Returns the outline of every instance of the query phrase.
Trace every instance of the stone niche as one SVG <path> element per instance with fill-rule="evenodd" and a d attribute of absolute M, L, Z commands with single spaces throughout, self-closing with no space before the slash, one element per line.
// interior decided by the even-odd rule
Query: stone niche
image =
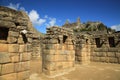
<path fill-rule="evenodd" d="M 74 69 L 75 59 L 75 52 L 74 47 L 73 32 L 71 30 L 64 28 L 62 28 L 54 26 L 53 27 L 47 28 L 47 33 L 43 41 L 44 45 L 43 61 L 43 72 L 48 75 L 51 76 L 58 76 L 56 75 L 60 74 L 70 71 Z"/>
<path fill-rule="evenodd" d="M 31 33 L 26 33 L 30 31 L 27 29 L 29 21 L 29 17 L 25 16 L 27 14 L 21 11 L 17 11 L 6 7 L 1 7 L 0 5 L 0 80 L 24 80 L 29 78 L 30 59 L 31 55 L 31 42 L 28 40 L 33 37 L 30 37 Z"/>

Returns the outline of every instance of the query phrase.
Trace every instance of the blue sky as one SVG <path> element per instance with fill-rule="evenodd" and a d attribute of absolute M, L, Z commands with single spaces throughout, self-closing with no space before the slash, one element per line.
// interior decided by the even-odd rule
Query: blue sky
<path fill-rule="evenodd" d="M 30 18 L 33 23 L 34 27 L 39 31 L 44 33 L 46 32 L 46 28 L 47 26 L 51 26 L 55 25 L 62 26 L 65 22 L 67 19 L 71 22 L 75 22 L 78 17 L 80 17 L 82 24 L 83 22 L 92 21 L 98 21 L 103 22 L 106 26 L 111 27 L 117 30 L 120 30 L 120 0 L 1 0 L 0 5 L 5 6 L 7 6 L 13 8 L 17 10 L 23 10 L 27 12 Z"/>

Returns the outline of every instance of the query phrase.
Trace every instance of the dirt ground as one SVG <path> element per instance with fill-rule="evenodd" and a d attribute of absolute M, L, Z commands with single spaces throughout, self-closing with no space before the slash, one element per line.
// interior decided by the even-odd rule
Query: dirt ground
<path fill-rule="evenodd" d="M 92 63 L 88 65 L 80 65 L 76 64 L 75 66 L 75 70 L 72 71 L 63 75 L 52 78 L 50 78 L 43 74 L 40 74 L 32 73 L 30 77 L 30 80 L 120 80 L 120 64 L 115 64 L 99 63 Z"/>

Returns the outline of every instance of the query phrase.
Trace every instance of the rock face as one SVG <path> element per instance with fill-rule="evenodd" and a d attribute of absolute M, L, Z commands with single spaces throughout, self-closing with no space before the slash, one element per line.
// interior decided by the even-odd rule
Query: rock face
<path fill-rule="evenodd" d="M 47 29 L 47 33 L 44 39 L 44 42 L 42 42 L 46 45 L 44 47 L 43 62 L 43 70 L 45 73 L 46 74 L 52 76 L 54 76 L 60 73 L 63 73 L 68 71 L 72 69 L 73 68 L 75 63 L 74 64 L 75 58 L 75 53 L 73 39 L 73 32 L 71 30 L 64 28 L 54 27 L 49 28 Z"/>

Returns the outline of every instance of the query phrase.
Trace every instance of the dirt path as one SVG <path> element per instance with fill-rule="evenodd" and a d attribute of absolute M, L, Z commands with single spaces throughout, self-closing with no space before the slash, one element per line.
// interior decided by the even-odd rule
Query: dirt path
<path fill-rule="evenodd" d="M 113 64 L 99 63 L 92 63 L 88 65 L 77 65 L 75 66 L 75 70 L 68 73 L 64 75 L 53 78 L 49 78 L 47 77 L 43 74 L 38 74 L 40 75 L 36 74 L 32 74 L 30 78 L 30 80 L 120 80 L 120 64 Z"/>

